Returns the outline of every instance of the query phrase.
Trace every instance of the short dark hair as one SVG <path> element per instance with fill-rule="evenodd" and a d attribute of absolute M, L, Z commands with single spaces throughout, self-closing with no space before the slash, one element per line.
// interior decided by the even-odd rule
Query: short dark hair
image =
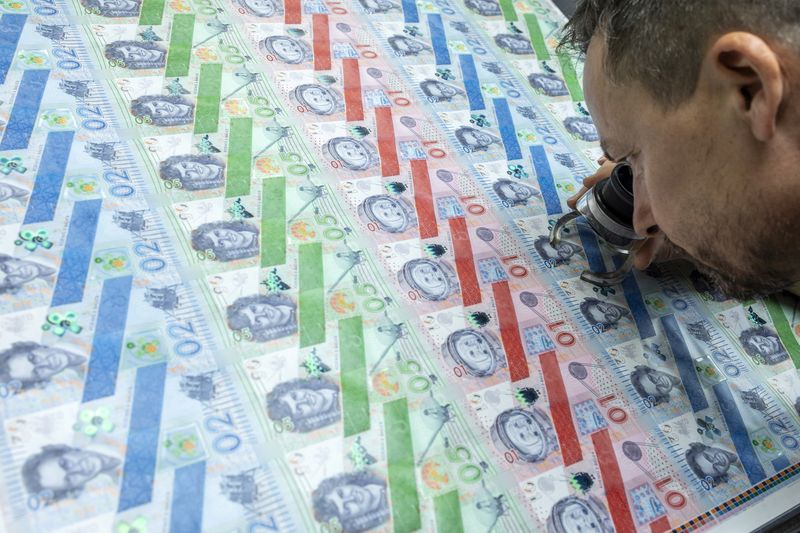
<path fill-rule="evenodd" d="M 607 47 L 604 68 L 609 78 L 616 82 L 637 80 L 666 108 L 674 107 L 691 97 L 695 90 L 703 57 L 711 39 L 726 32 L 741 30 L 790 44 L 792 34 L 797 36 L 800 25 L 800 2 L 785 0 L 581 0 L 564 30 L 560 48 L 566 48 L 585 53 L 593 36 L 600 33 Z"/>
<path fill-rule="evenodd" d="M 54 458 L 60 459 L 65 454 L 72 451 L 79 451 L 81 449 L 62 444 L 44 445 L 40 452 L 27 458 L 22 468 L 22 477 L 27 489 L 30 494 L 35 495 L 42 494 L 45 490 L 49 491 L 44 499 L 47 506 L 52 502 L 56 502 L 66 498 L 73 498 L 79 496 L 84 487 L 76 487 L 65 489 L 58 489 L 54 491 L 47 489 L 42 485 L 39 470 L 40 464 L 46 460 Z"/>
<path fill-rule="evenodd" d="M 384 499 L 380 508 L 366 514 L 348 517 L 340 517 L 337 506 L 328 500 L 328 496 L 343 485 L 355 485 L 362 488 L 371 485 L 378 485 L 385 489 L 387 482 L 370 471 L 366 470 L 341 473 L 323 480 L 312 493 L 312 506 L 315 518 L 319 523 L 327 523 L 335 518 L 339 520 L 343 531 L 347 532 L 358 533 L 375 528 L 389 520 L 389 508 Z"/>

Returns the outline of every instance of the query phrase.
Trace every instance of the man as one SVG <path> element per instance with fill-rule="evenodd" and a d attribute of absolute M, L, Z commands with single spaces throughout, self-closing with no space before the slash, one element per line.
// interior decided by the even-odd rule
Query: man
<path fill-rule="evenodd" d="M 344 111 L 344 101 L 340 94 L 334 89 L 317 84 L 300 84 L 291 93 L 294 99 L 300 104 L 306 107 L 308 111 L 317 115 L 332 115 Z"/>
<path fill-rule="evenodd" d="M 589 496 L 585 499 L 575 496 L 568 496 L 558 501 L 553 507 L 547 523 L 547 533 L 611 533 L 615 531 L 611 518 L 604 504 L 594 496 Z"/>
<path fill-rule="evenodd" d="M 469 126 L 462 126 L 455 130 L 455 136 L 466 153 L 475 152 L 488 151 L 491 146 L 495 144 L 501 145 L 501 139 L 495 136 Z"/>
<path fill-rule="evenodd" d="M 787 245 L 800 205 L 799 171 L 800 157 L 800 3 L 777 0 L 689 0 L 634 2 L 623 0 L 583 0 L 567 26 L 563 44 L 586 53 L 584 84 L 586 99 L 605 152 L 602 169 L 584 181 L 586 187 L 609 175 L 614 162 L 627 161 L 633 165 L 635 206 L 633 221 L 636 233 L 649 239 L 635 255 L 635 266 L 645 269 L 655 258 L 664 259 L 683 251 L 730 296 L 747 298 L 788 288 L 800 281 L 800 247 Z M 569 201 L 572 206 L 583 190 Z"/>
<path fill-rule="evenodd" d="M 367 197 L 358 207 L 359 216 L 365 221 L 374 223 L 379 230 L 391 233 L 401 233 L 418 225 L 415 209 L 405 198 L 382 194 Z"/>
<path fill-rule="evenodd" d="M 456 363 L 464 366 L 467 374 L 477 377 L 485 377 L 493 375 L 499 368 L 506 366 L 505 356 L 499 340 L 492 334 L 486 331 L 481 331 L 468 328 L 464 328 L 451 333 L 447 338 L 442 347 L 443 354 L 453 359 Z"/>
<path fill-rule="evenodd" d="M 346 168 L 355 171 L 361 171 L 370 169 L 380 164 L 380 160 L 377 149 L 369 142 L 364 140 L 360 140 L 350 137 L 334 137 L 325 144 L 324 149 L 329 156 L 334 160 L 338 161 Z"/>
<path fill-rule="evenodd" d="M 623 317 L 629 317 L 630 313 L 627 309 L 612 303 L 602 301 L 592 297 L 586 297 L 580 305 L 580 310 L 583 315 L 592 326 L 597 325 L 601 331 L 605 331 L 609 329 L 616 329 L 619 322 Z"/>
<path fill-rule="evenodd" d="M 713 487 L 728 481 L 730 468 L 738 462 L 738 456 L 731 452 L 718 447 L 714 447 L 698 442 L 692 442 L 685 454 L 686 462 L 698 478 L 706 481 Z"/>
<path fill-rule="evenodd" d="M 269 55 L 273 56 L 285 64 L 300 64 L 305 62 L 309 62 L 314 58 L 310 47 L 305 41 L 282 35 L 276 35 L 267 37 L 259 43 L 259 48 L 265 56 Z"/>
<path fill-rule="evenodd" d="M 630 380 L 632 385 L 641 398 L 648 401 L 653 406 L 665 403 L 670 403 L 670 394 L 674 389 L 680 391 L 679 387 L 681 383 L 679 378 L 668 373 L 657 370 L 645 365 L 636 365 L 635 369 L 630 375 Z"/>
<path fill-rule="evenodd" d="M 297 305 L 292 299 L 281 294 L 258 294 L 237 298 L 226 310 L 226 314 L 229 328 L 233 331 L 249 330 L 250 340 L 257 342 L 266 342 L 294 334 L 297 330 Z"/>
<path fill-rule="evenodd" d="M 430 102 L 436 103 L 441 102 L 450 102 L 456 97 L 464 97 L 466 92 L 452 85 L 436 80 L 428 78 L 419 83 L 420 88 Z"/>
<path fill-rule="evenodd" d="M 0 295 L 9 293 L 14 294 L 27 284 L 32 282 L 37 279 L 48 279 L 55 274 L 56 270 L 50 267 L 42 265 L 36 262 L 15 258 L 6 254 L 0 254 Z"/>

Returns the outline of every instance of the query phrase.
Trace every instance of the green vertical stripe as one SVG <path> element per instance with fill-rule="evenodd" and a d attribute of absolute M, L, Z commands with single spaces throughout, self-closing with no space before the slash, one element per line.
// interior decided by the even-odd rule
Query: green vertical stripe
<path fill-rule="evenodd" d="M 790 355 L 796 368 L 800 368 L 800 346 L 792 331 L 792 328 L 782 309 L 781 305 L 775 296 L 773 296 L 765 300 L 766 306 L 775 328 L 783 344 Z"/>
<path fill-rule="evenodd" d="M 139 22 L 139 25 L 161 25 L 165 2 L 165 0 L 144 0 L 142 4 Z"/>
<path fill-rule="evenodd" d="M 195 21 L 195 15 L 191 14 L 174 14 L 168 56 L 165 75 L 167 77 L 182 77 L 188 75 Z"/>
<path fill-rule="evenodd" d="M 438 495 L 434 498 L 434 503 L 437 531 L 460 532 L 464 532 L 459 498 L 457 489 L 444 494 Z"/>
<path fill-rule="evenodd" d="M 499 0 L 501 10 L 506 21 L 517 21 L 518 17 L 513 4 L 513 0 Z"/>
<path fill-rule="evenodd" d="M 559 53 L 558 55 L 564 79 L 573 101 L 580 101 L 584 100 L 584 96 L 574 65 L 573 59 L 567 54 Z"/>
<path fill-rule="evenodd" d="M 324 285 L 322 251 L 322 243 L 308 243 L 300 246 L 298 254 L 299 270 L 299 306 L 300 348 L 304 347 L 319 344 L 325 341 Z"/>
<path fill-rule="evenodd" d="M 414 458 L 410 428 L 407 401 L 404 397 L 384 404 L 383 408 L 387 448 L 388 470 L 394 529 L 394 533 L 402 533 L 415 531 L 421 528 L 419 501 L 416 484 Z"/>
<path fill-rule="evenodd" d="M 362 318 L 357 316 L 347 319 L 343 319 L 338 322 L 342 397 L 344 428 L 344 436 L 348 437 L 370 429 L 370 413 L 367 384 L 366 360 L 365 355 Z"/>
<path fill-rule="evenodd" d="M 194 131 L 195 134 L 216 133 L 218 128 L 220 105 L 221 89 L 222 67 L 221 63 L 214 64 L 201 64 Z"/>
<path fill-rule="evenodd" d="M 550 59 L 550 54 L 547 48 L 537 17 L 532 14 L 526 14 L 524 15 L 526 26 L 527 26 L 531 42 L 533 48 L 538 60 L 546 60 Z"/>
<path fill-rule="evenodd" d="M 250 185 L 252 150 L 252 118 L 233 118 L 230 122 L 230 136 L 228 146 L 228 161 L 226 177 L 226 198 L 250 195 Z"/>
<path fill-rule="evenodd" d="M 277 177 L 263 180 L 261 202 L 262 207 L 261 220 L 261 268 L 284 264 L 286 260 L 286 224 L 285 177 Z"/>

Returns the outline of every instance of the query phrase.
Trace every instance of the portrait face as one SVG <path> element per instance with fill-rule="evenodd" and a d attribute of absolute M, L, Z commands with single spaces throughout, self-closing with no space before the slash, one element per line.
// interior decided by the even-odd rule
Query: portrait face
<path fill-rule="evenodd" d="M 241 313 L 249 321 L 251 329 L 263 329 L 287 325 L 294 320 L 294 310 L 291 306 L 285 305 L 272 305 L 268 303 L 251 303 L 242 309 Z"/>
<path fill-rule="evenodd" d="M 530 413 L 519 410 L 506 419 L 504 426 L 505 431 L 512 446 L 518 451 L 524 454 L 532 456 L 539 457 L 547 454 L 548 442 L 540 426 Z"/>
<path fill-rule="evenodd" d="M 435 98 L 438 100 L 449 100 L 461 93 L 458 89 L 442 82 L 434 81 L 429 81 L 423 85 L 424 91 L 427 95 Z"/>
<path fill-rule="evenodd" d="M 623 311 L 620 307 L 613 304 L 594 299 L 590 300 L 586 300 L 581 307 L 582 312 L 589 322 L 593 324 L 603 324 L 607 327 L 613 326 L 619 322 L 624 315 Z"/>
<path fill-rule="evenodd" d="M 605 530 L 602 523 L 602 519 L 593 510 L 579 500 L 575 500 L 564 507 L 561 513 L 560 519 L 564 531 L 570 533 L 590 533 L 592 532 L 603 533 Z"/>
<path fill-rule="evenodd" d="M 297 95 L 298 99 L 306 105 L 310 111 L 316 114 L 321 114 L 325 115 L 334 113 L 337 109 L 340 100 L 337 95 L 327 88 L 320 85 L 310 84 L 302 87 Z"/>
<path fill-rule="evenodd" d="M 127 63 L 149 62 L 156 63 L 163 63 L 165 55 L 165 52 L 155 49 L 149 49 L 134 45 L 131 44 L 118 47 L 117 50 L 123 55 L 123 60 Z"/>
<path fill-rule="evenodd" d="M 658 397 L 662 395 L 666 395 L 670 393 L 674 387 L 674 381 L 675 377 L 667 373 L 652 369 L 649 369 L 640 380 L 640 385 L 645 393 L 644 397 Z"/>
<path fill-rule="evenodd" d="M 174 118 L 191 117 L 193 109 L 192 106 L 182 103 L 174 103 L 164 100 L 154 100 L 144 103 L 142 107 L 146 110 L 145 114 L 150 116 L 154 122 L 162 118 Z"/>
<path fill-rule="evenodd" d="M 216 165 L 206 164 L 195 161 L 188 160 L 178 162 L 173 165 L 174 170 L 178 172 L 182 182 L 201 181 L 207 181 L 219 178 L 222 171 L 222 167 Z"/>
<path fill-rule="evenodd" d="M 256 234 L 251 232 L 241 231 L 220 227 L 212 230 L 205 235 L 211 241 L 214 249 L 234 249 L 247 247 L 253 245 L 253 240 Z"/>
<path fill-rule="evenodd" d="M 394 36 L 389 42 L 392 48 L 402 55 L 417 55 L 421 52 L 425 51 L 428 47 L 421 43 L 403 36 Z"/>
<path fill-rule="evenodd" d="M 386 13 L 394 9 L 400 9 L 397 5 L 391 2 L 384 0 L 359 0 L 362 6 L 367 12 L 376 13 Z"/>
<path fill-rule="evenodd" d="M 695 461 L 702 478 L 708 477 L 717 478 L 726 475 L 732 463 L 729 453 L 718 448 L 711 447 L 707 447 L 695 457 Z"/>
<path fill-rule="evenodd" d="M 28 195 L 25 190 L 7 183 L 0 182 L 0 203 L 14 198 L 20 199 Z"/>
<path fill-rule="evenodd" d="M 85 361 L 84 357 L 56 348 L 39 345 L 28 350 L 15 353 L 7 359 L 8 377 L 12 380 L 18 380 L 23 383 L 39 382 L 48 380 L 68 367 L 78 366 Z"/>
<path fill-rule="evenodd" d="M 531 86 L 536 89 L 541 93 L 551 96 L 560 96 L 569 94 L 565 82 L 553 76 L 534 74 L 529 79 Z"/>
<path fill-rule="evenodd" d="M 747 340 L 747 344 L 756 352 L 765 357 L 782 352 L 783 348 L 777 336 L 765 335 L 754 335 Z"/>
<path fill-rule="evenodd" d="M 575 135 L 586 141 L 595 141 L 599 139 L 596 127 L 590 120 L 577 119 L 567 123 L 567 129 Z"/>
<path fill-rule="evenodd" d="M 351 520 L 357 517 L 381 509 L 385 504 L 385 487 L 375 484 L 370 484 L 362 486 L 354 484 L 342 484 L 334 490 L 329 493 L 326 498 L 336 508 L 340 521 Z"/>
<path fill-rule="evenodd" d="M 53 269 L 33 262 L 9 257 L 0 257 L 0 294 L 3 288 L 8 289 L 19 288 L 37 278 L 49 276 L 55 272 Z"/>
<path fill-rule="evenodd" d="M 271 45 L 276 56 L 283 61 L 287 63 L 298 63 L 303 61 L 305 57 L 305 49 L 297 40 L 287 37 L 281 37 L 272 40 Z"/>
<path fill-rule="evenodd" d="M 340 137 L 330 141 L 328 145 L 332 155 L 342 162 L 344 166 L 352 170 L 363 170 L 373 166 L 374 154 L 371 148 L 363 143 L 351 138 L 345 137 Z"/>
<path fill-rule="evenodd" d="M 581 251 L 581 248 L 571 243 L 562 241 L 554 248 L 550 243 L 548 237 L 542 236 L 534 243 L 540 255 L 544 260 L 555 260 L 557 264 L 564 263 L 568 263 L 571 258 L 577 253 Z"/>
<path fill-rule="evenodd" d="M 499 193 L 506 199 L 515 203 L 526 203 L 528 199 L 535 195 L 535 190 L 525 185 L 510 181 L 507 183 L 503 183 L 500 187 Z"/>
<path fill-rule="evenodd" d="M 473 9 L 478 11 L 481 15 L 488 16 L 495 15 L 499 15 L 501 11 L 498 3 L 487 0 L 475 0 L 470 3 L 470 7 L 474 6 Z"/>
<path fill-rule="evenodd" d="M 275 14 L 276 10 L 272 0 L 242 0 L 243 7 L 256 16 L 261 17 L 269 17 Z"/>
<path fill-rule="evenodd" d="M 370 204 L 372 217 L 379 225 L 389 231 L 401 231 L 409 226 L 409 218 L 405 207 L 399 201 L 387 196 L 378 199 Z"/>
<path fill-rule="evenodd" d="M 49 489 L 55 492 L 82 488 L 90 481 L 103 472 L 113 471 L 120 463 L 118 459 L 91 451 L 72 449 L 62 454 L 55 454 L 42 460 L 38 465 L 37 472 L 42 489 Z"/>
<path fill-rule="evenodd" d="M 666 250 L 683 251 L 694 260 L 696 267 L 729 296 L 746 299 L 788 287 L 797 280 L 798 249 L 787 245 L 785 235 L 792 231 L 789 221 L 796 217 L 796 202 L 787 202 L 785 188 L 773 185 L 773 178 L 786 173 L 784 159 L 759 155 L 754 152 L 768 145 L 754 137 L 749 125 L 738 113 L 748 107 L 740 91 L 731 85 L 730 97 L 721 97 L 714 76 L 700 77 L 694 92 L 675 106 L 665 106 L 636 80 L 612 84 L 604 67 L 607 47 L 603 39 L 595 35 L 586 54 L 584 81 L 586 101 L 606 151 L 614 159 L 625 159 L 632 165 L 634 174 L 634 227 L 639 235 L 647 235 L 647 228 L 656 228 Z M 637 267 L 644 268 L 655 256 L 657 248 L 637 255 Z M 707 74 L 722 73 L 721 66 L 704 63 Z M 736 139 L 736 143 L 719 143 L 720 138 Z M 731 202 L 729 198 L 742 198 L 748 201 Z"/>
<path fill-rule="evenodd" d="M 494 137 L 473 128 L 463 130 L 461 137 L 462 143 L 474 149 L 481 149 L 489 146 L 496 141 Z"/>
<path fill-rule="evenodd" d="M 323 389 L 315 390 L 308 388 L 297 388 L 280 396 L 280 400 L 286 405 L 292 414 L 293 419 L 300 418 L 304 418 L 329 411 L 336 406 L 337 398 L 337 394 L 335 390 L 329 389 Z"/>
<path fill-rule="evenodd" d="M 134 0 L 101 0 L 99 9 L 102 14 L 120 13 L 124 12 L 130 16 L 138 15 L 139 7 L 139 2 Z"/>
<path fill-rule="evenodd" d="M 495 37 L 495 42 L 501 47 L 514 54 L 521 54 L 528 53 L 533 51 L 530 42 L 526 39 L 524 37 L 512 35 L 499 35 Z"/>
<path fill-rule="evenodd" d="M 488 375 L 494 371 L 497 364 L 497 356 L 495 349 L 485 337 L 479 332 L 468 330 L 461 330 L 453 335 L 457 335 L 453 343 L 454 356 L 457 356 L 463 363 L 466 366 L 475 373 L 481 375 Z"/>
<path fill-rule="evenodd" d="M 414 285 L 424 297 L 435 300 L 445 299 L 450 293 L 451 287 L 449 279 L 447 275 L 438 264 L 431 261 L 419 261 L 412 266 L 409 272 L 409 276 Z"/>

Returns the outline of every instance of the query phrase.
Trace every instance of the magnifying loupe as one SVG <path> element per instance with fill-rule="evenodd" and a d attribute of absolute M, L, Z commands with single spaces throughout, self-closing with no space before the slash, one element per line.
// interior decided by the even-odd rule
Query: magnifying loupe
<path fill-rule="evenodd" d="M 620 283 L 633 265 L 634 253 L 645 240 L 634 232 L 632 219 L 634 208 L 633 185 L 633 172 L 629 163 L 624 162 L 617 164 L 609 177 L 595 184 L 578 200 L 575 210 L 561 217 L 552 228 L 550 234 L 550 243 L 554 248 L 560 243 L 562 230 L 568 223 L 581 216 L 585 218 L 592 230 L 615 252 L 627 255 L 625 262 L 616 270 L 611 272 L 594 272 L 586 269 L 579 277 L 584 281 L 602 287 Z"/>

